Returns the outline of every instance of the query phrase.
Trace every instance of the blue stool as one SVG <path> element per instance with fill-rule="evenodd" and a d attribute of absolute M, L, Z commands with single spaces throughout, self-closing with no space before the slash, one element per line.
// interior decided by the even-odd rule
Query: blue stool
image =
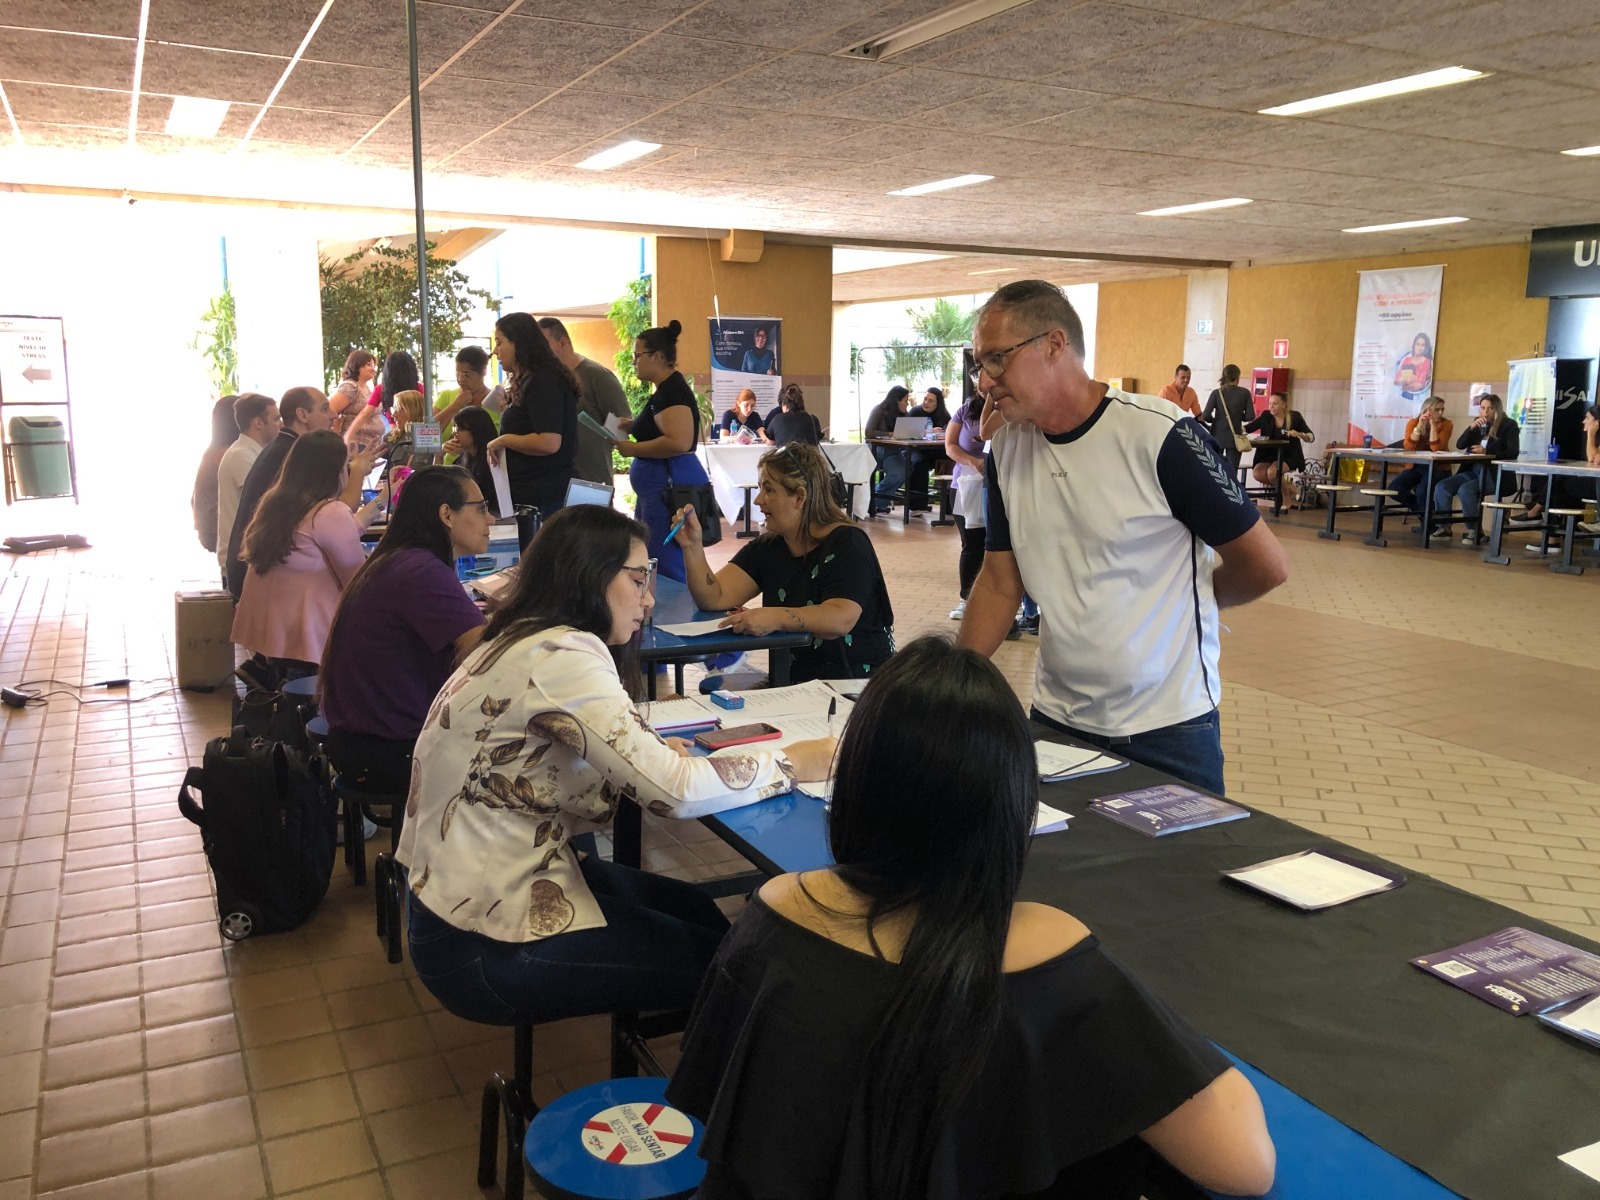
<path fill-rule="evenodd" d="M 301 678 L 287 681 L 278 689 L 284 694 L 308 699 L 315 697 L 318 683 L 318 675 L 312 675 Z"/>
<path fill-rule="evenodd" d="M 407 800 L 407 795 L 365 791 L 346 781 L 342 775 L 335 775 L 332 787 L 343 808 L 344 840 L 344 853 L 346 864 L 351 867 L 356 885 L 364 887 L 366 882 L 366 858 L 362 819 L 364 815 L 381 827 L 389 827 L 391 835 L 391 851 L 397 845 L 399 827 Z M 370 811 L 375 807 L 389 808 L 389 817 L 380 817 Z"/>
<path fill-rule="evenodd" d="M 704 1128 L 692 1117 L 664 1103 L 665 1079 L 653 1077 L 617 1078 L 578 1089 L 542 1109 L 529 1125 L 524 1143 L 525 1164 L 539 1190 L 551 1200 L 672 1200 L 693 1195 L 703 1178 L 706 1166 L 697 1154 Z"/>

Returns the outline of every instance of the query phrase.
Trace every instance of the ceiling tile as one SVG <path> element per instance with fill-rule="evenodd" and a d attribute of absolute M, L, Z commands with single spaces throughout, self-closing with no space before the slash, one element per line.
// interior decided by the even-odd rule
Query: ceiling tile
<path fill-rule="evenodd" d="M 798 114 L 749 114 L 754 120 L 727 130 L 706 141 L 719 146 L 744 146 L 746 153 L 801 153 L 816 147 L 823 147 L 849 136 L 870 136 L 877 127 L 868 122 L 852 121 L 839 118 Z"/>
<path fill-rule="evenodd" d="M 735 130 L 746 129 L 754 118 L 771 119 L 771 115 L 749 110 L 702 104 L 693 101 L 679 103 L 618 130 L 615 135 L 620 140 L 633 139 L 690 146 L 701 146 L 717 144 L 733 134 Z M 753 146 L 762 146 L 761 127 L 755 126 L 748 135 Z"/>
<path fill-rule="evenodd" d="M 517 10 L 519 14 L 644 32 L 661 28 L 692 7 L 699 0 L 537 0 L 537 4 L 527 3 Z M 491 0 L 472 0 L 473 6 L 488 6 Z M 504 3 L 496 2 L 493 7 L 502 8 Z"/>
<path fill-rule="evenodd" d="M 408 70 L 408 42 L 403 5 L 394 0 L 336 0 L 307 50 L 305 57 L 319 62 L 342 63 L 355 61 L 404 72 Z M 418 0 L 417 11 L 419 66 L 424 74 L 431 73 L 489 23 L 493 13 Z"/>
<path fill-rule="evenodd" d="M 422 90 L 420 97 L 424 121 L 456 124 L 497 125 L 512 119 L 550 95 L 549 90 L 501 82 L 493 83 L 447 73 Z"/>
<path fill-rule="evenodd" d="M 1481 49 L 1476 52 L 1474 65 L 1534 73 L 1600 63 L 1600 24 L 1580 29 L 1561 30 Z"/>
<path fill-rule="evenodd" d="M 491 131 L 468 147 L 465 142 L 458 158 L 481 159 L 494 159 L 527 163 L 543 162 L 557 158 L 584 144 L 586 140 L 581 134 L 511 128 Z M 457 158 L 451 158 L 448 163 L 453 169 L 457 164 Z"/>
<path fill-rule="evenodd" d="M 1211 105 L 1249 112 L 1416 72 L 1421 65 L 1403 55 L 1334 43 L 1320 43 L 1294 53 L 1267 56 L 1246 70 L 1229 70 L 1198 81 L 1185 96 L 1194 104 Z M 1376 101 L 1354 107 L 1382 111 L 1388 101 Z"/>
<path fill-rule="evenodd" d="M 562 129 L 585 134 L 590 137 L 609 132 L 650 115 L 654 109 L 665 107 L 666 103 L 649 98 L 568 89 L 554 94 L 540 103 L 529 113 L 514 120 L 513 126 L 539 129 Z"/>
<path fill-rule="evenodd" d="M 596 90 L 656 97 L 664 103 L 689 96 L 725 78 L 730 71 L 756 65 L 757 58 L 726 43 L 703 41 L 662 34 L 621 54 L 585 77 L 585 83 Z"/>
<path fill-rule="evenodd" d="M 1553 109 L 1590 99 L 1600 98 L 1600 94 L 1568 85 L 1498 74 L 1450 86 L 1359 104 L 1317 114 L 1317 119 L 1328 124 L 1440 134 L 1446 124 L 1458 122 L 1469 113 L 1485 120 L 1509 116 L 1515 124 L 1529 110 Z"/>
<path fill-rule="evenodd" d="M 137 37 L 141 0 L 95 0 L 94 4 L 81 0 L 7 0 L 2 11 L 5 25 L 20 28 L 128 37 Z"/>
<path fill-rule="evenodd" d="M 276 102 L 292 108 L 324 110 L 382 116 L 408 97 L 409 79 L 403 72 L 351 65 L 318 63 L 302 60 L 290 74 Z"/>
<path fill-rule="evenodd" d="M 1142 47 L 1098 61 L 1090 70 L 1075 69 L 1045 78 L 1045 82 L 1118 94 L 1143 94 L 1204 103 L 1205 86 L 1199 80 L 1224 72 L 1248 73 L 1239 64 L 1263 62 L 1317 45 L 1313 40 L 1285 34 L 1215 23 L 1200 24 L 1171 41 Z"/>
<path fill-rule="evenodd" d="M 1261 10 L 1270 8 L 1282 0 L 1122 0 L 1129 6 L 1149 9 L 1176 14 L 1219 20 L 1232 20 Z"/>
<path fill-rule="evenodd" d="M 1340 0 L 1336 5 L 1323 0 L 1289 0 L 1262 11 L 1238 15 L 1237 20 L 1244 25 L 1346 42 L 1358 34 L 1370 34 L 1413 19 L 1437 19 L 1452 10 L 1468 6 L 1477 0 Z"/>
<path fill-rule="evenodd" d="M 143 90 L 170 95 L 197 95 L 238 103 L 262 105 L 290 63 L 287 59 L 234 52 L 197 49 L 166 44 L 147 44 L 144 59 Z"/>
<path fill-rule="evenodd" d="M 1443 56 L 1458 60 L 1471 58 L 1475 50 L 1488 49 L 1542 33 L 1587 26 L 1594 22 L 1594 6 L 1591 0 L 1538 0 L 1537 4 L 1521 0 L 1495 0 L 1489 3 L 1449 11 L 1441 20 L 1436 14 L 1397 25 L 1376 33 L 1351 35 L 1346 40 L 1393 50 L 1427 60 Z M 1475 66 L 1477 62 L 1463 61 L 1460 65 Z"/>
<path fill-rule="evenodd" d="M 424 158 L 429 161 L 454 152 L 490 130 L 486 125 L 455 125 L 424 121 L 422 128 L 422 149 Z M 412 133 L 409 114 L 402 113 L 378 126 L 363 145 L 375 149 L 401 149 L 410 154 Z"/>
<path fill-rule="evenodd" d="M 1098 2 L 1072 9 L 1048 21 L 954 53 L 939 61 L 941 66 L 992 79 L 1026 79 L 1055 74 L 1076 64 L 1086 64 L 1175 38 L 1194 28 L 1194 21 L 1160 12 Z"/>
<path fill-rule="evenodd" d="M 135 42 L 57 33 L 44 33 L 0 27 L 0 78 L 8 82 L 15 80 L 76 86 L 127 89 L 132 87 L 135 53 Z"/>
<path fill-rule="evenodd" d="M 131 92 L 54 86 L 39 84 L 11 83 L 6 86 L 6 95 L 18 122 L 83 125 L 126 130 L 132 98 Z M 9 131 L 0 123 L 0 130 Z"/>
<path fill-rule="evenodd" d="M 226 4 L 211 0 L 152 0 L 146 38 L 151 42 L 165 41 L 185 45 L 241 51 L 289 57 L 295 52 L 321 7 L 321 0 L 227 0 Z"/>
<path fill-rule="evenodd" d="M 973 23 L 927 43 L 895 55 L 891 63 L 898 67 L 917 65 L 974 47 L 998 37 L 1042 23 L 1069 10 L 1084 0 L 1035 0 Z M 833 45 L 818 47 L 826 52 L 835 52 L 891 31 L 929 13 L 948 6 L 948 0 L 918 0 L 917 4 L 903 4 L 868 17 L 849 28 L 838 31 Z"/>
<path fill-rule="evenodd" d="M 975 137 L 992 133 L 1004 134 L 1012 127 L 1060 115 L 1101 102 L 1105 96 L 1095 93 L 1035 84 L 1002 84 L 991 88 L 984 94 L 919 113 L 916 122 L 929 128 L 960 131 Z"/>
<path fill-rule="evenodd" d="M 756 66 L 748 62 L 729 64 L 725 62 L 705 82 L 708 86 L 715 77 L 726 77 L 736 69 L 744 72 L 696 98 L 709 103 L 783 111 L 810 107 L 834 95 L 890 74 L 900 68 L 877 63 L 815 54 L 791 55 Z"/>
<path fill-rule="evenodd" d="M 831 0 L 824 4 L 796 4 L 789 0 L 709 0 L 672 26 L 674 34 L 720 40 L 767 48 L 795 48 L 848 26 L 883 6 L 880 0 Z M 824 49 L 837 49 L 830 43 Z"/>
<path fill-rule="evenodd" d="M 640 35 L 635 31 L 515 15 L 507 17 L 452 66 L 447 75 L 509 82 L 548 89 L 568 83 L 634 44 Z"/>
<path fill-rule="evenodd" d="M 1443 137 L 1530 148 L 1557 150 L 1594 143 L 1600 136 L 1600 93 L 1591 93 L 1586 100 L 1523 108 L 1505 112 L 1487 109 L 1474 116 L 1460 116 L 1434 123 L 1427 127 L 1428 133 Z"/>
<path fill-rule="evenodd" d="M 288 109 L 275 105 L 262 120 L 255 135 L 268 141 L 305 146 L 319 146 L 335 153 L 346 150 L 373 127 L 373 119 L 362 115 Z"/>
<path fill-rule="evenodd" d="M 19 124 L 25 144 L 35 147 L 50 147 L 73 150 L 116 150 L 126 145 L 126 132 L 93 127 L 30 122 Z"/>
<path fill-rule="evenodd" d="M 669 155 L 661 152 L 640 161 L 630 174 L 694 176 L 709 179 L 725 179 L 739 176 L 760 168 L 746 150 L 691 148 Z"/>
<path fill-rule="evenodd" d="M 984 94 L 994 86 L 993 82 L 970 75 L 913 67 L 894 71 L 861 86 L 829 97 L 811 106 L 811 111 L 880 121 L 903 120 L 934 106 Z"/>

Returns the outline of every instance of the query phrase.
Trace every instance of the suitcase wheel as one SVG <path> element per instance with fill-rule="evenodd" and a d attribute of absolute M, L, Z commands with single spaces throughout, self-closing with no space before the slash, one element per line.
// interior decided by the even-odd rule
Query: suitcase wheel
<path fill-rule="evenodd" d="M 243 906 L 225 914 L 220 921 L 220 930 L 225 939 L 232 941 L 241 941 L 250 937 L 255 930 L 259 918 L 252 908 Z"/>

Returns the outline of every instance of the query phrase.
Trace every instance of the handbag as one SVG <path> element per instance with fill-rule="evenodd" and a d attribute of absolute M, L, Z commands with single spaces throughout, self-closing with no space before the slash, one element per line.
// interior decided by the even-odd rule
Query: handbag
<path fill-rule="evenodd" d="M 674 485 L 669 458 L 666 462 L 667 485 L 662 495 L 669 514 L 673 514 L 686 505 L 693 506 L 702 531 L 702 545 L 707 546 L 715 545 L 722 539 L 721 512 L 712 487 L 709 483 L 686 485 Z"/>
<path fill-rule="evenodd" d="M 1223 390 L 1220 387 L 1217 391 L 1218 402 L 1223 412 L 1232 435 L 1236 451 L 1242 453 L 1251 449 L 1253 445 L 1248 437 L 1243 434 L 1236 425 Z"/>

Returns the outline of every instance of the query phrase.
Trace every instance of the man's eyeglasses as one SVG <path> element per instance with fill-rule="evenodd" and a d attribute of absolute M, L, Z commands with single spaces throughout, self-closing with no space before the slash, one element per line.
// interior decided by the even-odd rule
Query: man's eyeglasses
<path fill-rule="evenodd" d="M 1046 330 L 1004 349 L 990 352 L 975 358 L 975 365 L 969 375 L 974 386 L 980 385 L 980 377 L 986 375 L 993 381 L 999 381 L 1007 368 L 1007 361 L 1011 355 L 1031 343 L 1048 336 L 1053 330 Z"/>
<path fill-rule="evenodd" d="M 646 564 L 638 566 L 625 566 L 621 569 L 630 574 L 634 583 L 642 597 L 648 594 L 652 585 L 657 569 L 658 559 L 651 558 Z"/>

